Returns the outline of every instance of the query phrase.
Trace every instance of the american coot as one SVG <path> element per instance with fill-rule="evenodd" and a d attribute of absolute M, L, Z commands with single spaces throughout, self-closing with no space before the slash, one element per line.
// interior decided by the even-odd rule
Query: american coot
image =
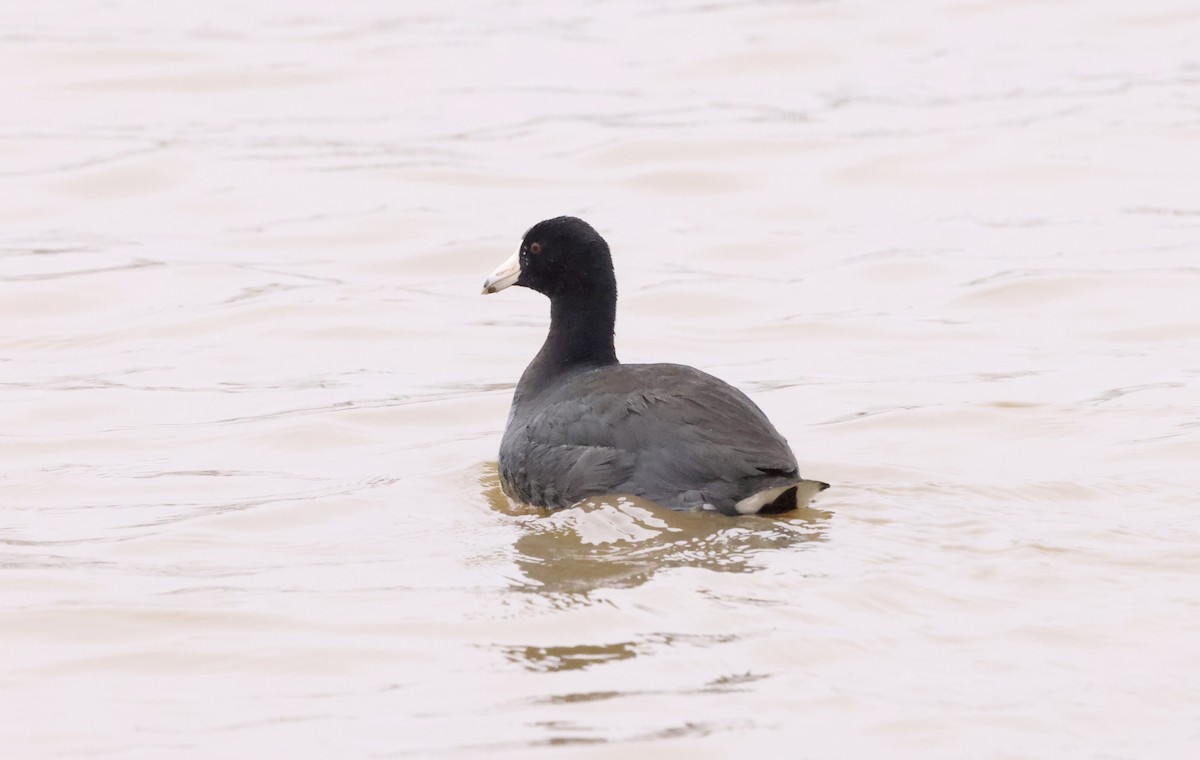
<path fill-rule="evenodd" d="M 510 497 L 537 506 L 562 509 L 590 496 L 629 494 L 678 510 L 714 509 L 727 514 L 771 514 L 793 510 L 829 485 L 800 478 L 795 458 L 787 443 L 750 398 L 723 381 L 691 367 L 672 364 L 619 364 L 613 341 L 617 291 L 608 244 L 588 223 L 574 217 L 559 217 L 538 223 L 526 233 L 518 251 L 485 280 L 485 295 L 518 284 L 550 297 L 552 319 L 545 343 L 518 381 L 500 450 L 499 467 L 503 489 Z"/>

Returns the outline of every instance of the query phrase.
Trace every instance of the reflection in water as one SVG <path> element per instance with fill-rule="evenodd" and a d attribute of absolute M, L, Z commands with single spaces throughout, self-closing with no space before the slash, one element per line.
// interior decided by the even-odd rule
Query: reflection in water
<path fill-rule="evenodd" d="M 640 499 L 623 496 L 592 500 L 566 510 L 554 512 L 513 503 L 501 490 L 495 463 L 487 463 L 480 477 L 483 494 L 493 509 L 520 520 L 523 531 L 514 544 L 516 563 L 530 584 L 517 587 L 552 594 L 585 594 L 599 588 L 639 586 L 661 569 L 692 566 L 719 572 L 751 572 L 758 568 L 757 555 L 767 550 L 778 550 L 813 541 L 824 540 L 831 513 L 808 506 L 779 517 L 731 517 L 708 512 L 677 512 Z"/>
<path fill-rule="evenodd" d="M 612 644 L 540 647 L 536 646 L 514 647 L 507 649 L 508 660 L 522 665 L 527 669 L 540 672 L 552 672 L 583 669 L 596 664 L 629 659 L 637 656 L 636 643 L 627 641 Z"/>
<path fill-rule="evenodd" d="M 701 568 L 716 572 L 748 573 L 760 569 L 771 552 L 825 539 L 831 513 L 807 505 L 786 515 L 771 517 L 731 517 L 709 512 L 677 512 L 643 500 L 623 496 L 594 499 L 568 509 L 553 512 L 512 502 L 500 489 L 496 463 L 486 463 L 478 476 L 482 492 L 492 509 L 519 522 L 520 533 L 513 545 L 514 559 L 524 579 L 513 589 L 534 594 L 539 601 L 548 600 L 557 607 L 590 603 L 590 592 L 606 588 L 628 588 L 647 583 L 661 569 L 683 567 Z M 726 646 L 740 639 L 742 634 L 688 634 L 657 632 L 611 642 L 562 640 L 500 647 L 506 660 L 534 674 L 592 670 L 598 666 L 648 656 L 666 648 Z M 558 705 L 603 701 L 668 692 L 636 689 L 554 693 L 531 702 Z M 673 698 L 692 693 L 722 693 L 736 691 L 764 676 L 750 672 L 724 674 L 702 685 L 673 691 Z M 656 740 L 749 727 L 700 722 L 686 722 L 630 739 Z M 547 726 L 558 743 L 595 742 L 598 730 L 591 724 Z"/>
<path fill-rule="evenodd" d="M 724 644 L 737 640 L 740 636 L 729 634 L 676 634 L 658 633 L 640 637 L 635 641 L 622 641 L 609 644 L 593 644 L 503 647 L 502 650 L 508 660 L 534 672 L 554 672 L 585 669 L 595 665 L 629 659 L 648 653 L 657 648 L 679 646 L 704 647 Z M 722 677 L 705 686 L 705 690 L 723 691 L 729 689 L 746 679 L 754 680 L 758 677 L 749 674 L 741 674 Z M 565 695 L 565 699 L 577 695 Z"/>

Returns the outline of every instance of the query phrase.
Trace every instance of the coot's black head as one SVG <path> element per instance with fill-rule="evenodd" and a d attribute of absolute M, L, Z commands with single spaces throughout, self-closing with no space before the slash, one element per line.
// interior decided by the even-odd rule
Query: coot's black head
<path fill-rule="evenodd" d="M 483 293 L 493 293 L 512 285 L 524 286 L 553 298 L 560 295 L 585 296 L 594 293 L 615 293 L 615 283 L 610 253 L 607 243 L 589 224 L 575 217 L 563 216 L 539 222 L 525 234 L 518 252 L 493 272 L 484 283 Z"/>

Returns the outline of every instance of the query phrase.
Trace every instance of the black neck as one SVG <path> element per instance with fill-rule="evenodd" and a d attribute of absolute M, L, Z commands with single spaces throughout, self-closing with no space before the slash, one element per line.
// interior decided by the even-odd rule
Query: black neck
<path fill-rule="evenodd" d="M 551 298 L 551 324 L 545 343 L 523 374 L 520 385 L 525 389 L 524 398 L 533 397 L 560 376 L 583 368 L 605 366 L 619 363 L 614 349 L 614 332 L 616 308 L 616 293 L 614 287 L 601 293 L 593 291 L 584 295 L 560 295 Z"/>

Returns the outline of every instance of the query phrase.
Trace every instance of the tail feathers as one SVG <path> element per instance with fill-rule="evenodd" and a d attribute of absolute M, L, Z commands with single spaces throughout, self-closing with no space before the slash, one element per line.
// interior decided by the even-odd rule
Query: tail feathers
<path fill-rule="evenodd" d="M 812 480 L 801 480 L 797 483 L 765 489 L 734 504 L 738 514 L 777 514 L 808 506 L 814 495 L 830 487 L 828 483 Z"/>

